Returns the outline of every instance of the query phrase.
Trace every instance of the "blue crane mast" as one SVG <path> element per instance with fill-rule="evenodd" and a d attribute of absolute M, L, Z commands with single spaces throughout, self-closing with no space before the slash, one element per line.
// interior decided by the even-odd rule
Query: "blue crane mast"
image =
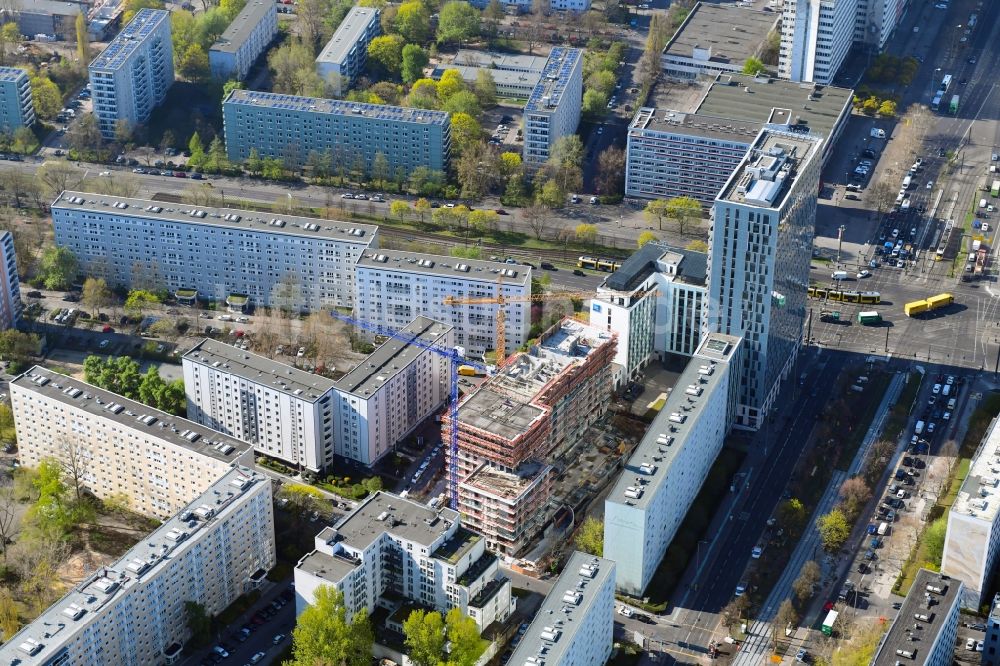
<path fill-rule="evenodd" d="M 457 511 L 458 505 L 458 417 L 459 380 L 458 369 L 460 365 L 468 365 L 486 374 L 487 369 L 485 365 L 467 358 L 457 352 L 455 348 L 426 342 L 419 339 L 419 334 L 403 331 L 397 331 L 387 327 L 339 313 L 331 310 L 330 314 L 334 318 L 376 335 L 399 340 L 407 344 L 424 349 L 443 357 L 449 361 L 450 378 L 449 395 L 449 419 L 450 423 L 449 442 L 449 506 Z"/>

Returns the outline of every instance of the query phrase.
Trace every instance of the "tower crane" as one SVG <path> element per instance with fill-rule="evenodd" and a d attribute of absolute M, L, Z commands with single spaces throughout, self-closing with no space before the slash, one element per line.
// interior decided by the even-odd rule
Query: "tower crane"
<path fill-rule="evenodd" d="M 470 366 L 484 373 L 488 370 L 485 366 L 458 353 L 455 348 L 427 342 L 419 339 L 419 334 L 411 333 L 407 331 L 396 331 L 387 327 L 339 313 L 331 310 L 331 317 L 371 333 L 398 340 L 438 355 L 449 361 L 449 418 L 450 422 L 449 443 L 449 506 L 456 511 L 458 507 L 458 401 L 459 393 L 458 386 L 459 380 L 458 369 L 460 365 Z"/>

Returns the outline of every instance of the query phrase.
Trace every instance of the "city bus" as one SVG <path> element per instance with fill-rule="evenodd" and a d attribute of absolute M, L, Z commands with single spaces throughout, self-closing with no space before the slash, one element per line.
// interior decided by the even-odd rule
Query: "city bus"
<path fill-rule="evenodd" d="M 942 293 L 937 295 L 929 297 L 926 300 L 929 310 L 933 310 L 950 305 L 954 302 L 954 297 L 949 293 Z"/>
<path fill-rule="evenodd" d="M 881 315 L 875 311 L 863 311 L 858 313 L 858 323 L 864 325 L 870 325 L 880 323 L 882 319 Z"/>
<path fill-rule="evenodd" d="M 827 636 L 832 636 L 834 625 L 838 617 L 838 612 L 831 609 L 822 624 L 822 633 Z"/>
<path fill-rule="evenodd" d="M 926 300 L 919 300 L 904 304 L 904 314 L 911 317 L 926 312 L 930 309 Z"/>
<path fill-rule="evenodd" d="M 951 100 L 949 108 L 949 112 L 952 114 L 957 114 L 959 106 L 960 96 L 958 95 L 954 95 Z"/>
<path fill-rule="evenodd" d="M 939 90 L 942 94 L 946 93 L 949 89 L 952 81 L 952 75 L 946 73 L 943 77 Z"/>

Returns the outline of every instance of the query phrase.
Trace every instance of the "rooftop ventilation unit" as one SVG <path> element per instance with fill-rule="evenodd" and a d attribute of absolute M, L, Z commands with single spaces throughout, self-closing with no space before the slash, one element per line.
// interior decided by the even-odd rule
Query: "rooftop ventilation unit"
<path fill-rule="evenodd" d="M 73 603 L 62 609 L 61 614 L 73 620 L 78 620 L 86 613 L 85 609 L 74 603 Z"/>
<path fill-rule="evenodd" d="M 634 486 L 628 486 L 624 492 L 624 496 L 634 499 L 640 499 L 643 493 L 642 489 Z"/>

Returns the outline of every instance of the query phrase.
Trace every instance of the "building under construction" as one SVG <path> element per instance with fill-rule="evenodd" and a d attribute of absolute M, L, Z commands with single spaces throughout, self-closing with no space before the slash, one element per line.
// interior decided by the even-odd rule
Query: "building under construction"
<path fill-rule="evenodd" d="M 616 350 L 616 335 L 567 317 L 543 333 L 538 342 L 531 345 L 528 352 L 513 355 L 500 373 L 488 379 L 459 405 L 459 509 L 468 519 L 468 527 L 484 535 L 492 549 L 512 556 L 523 549 L 543 527 L 547 517 L 544 510 L 551 491 L 551 466 L 546 462 L 559 456 L 579 441 L 588 427 L 606 411 L 611 385 L 611 366 Z M 446 416 L 443 425 L 445 436 L 449 432 L 450 422 Z"/>

